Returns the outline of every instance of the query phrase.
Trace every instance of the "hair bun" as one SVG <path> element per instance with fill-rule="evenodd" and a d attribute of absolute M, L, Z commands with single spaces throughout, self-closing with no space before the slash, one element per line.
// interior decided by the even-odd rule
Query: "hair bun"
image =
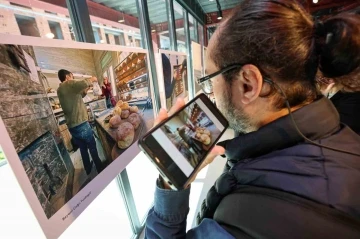
<path fill-rule="evenodd" d="M 317 34 L 322 34 L 323 39 L 323 43 L 320 54 L 320 69 L 326 77 L 339 77 L 350 73 L 360 66 L 360 16 L 353 14 L 342 14 L 329 19 L 325 22 L 322 30 L 319 24 L 314 24 L 320 29 L 316 29 Z"/>

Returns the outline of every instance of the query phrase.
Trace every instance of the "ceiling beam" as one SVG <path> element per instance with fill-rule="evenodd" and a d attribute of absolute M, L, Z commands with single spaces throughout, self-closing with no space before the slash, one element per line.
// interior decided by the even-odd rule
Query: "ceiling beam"
<path fill-rule="evenodd" d="M 204 11 L 198 1 L 199 0 L 177 0 L 178 3 L 192 15 L 196 18 L 196 20 L 202 24 L 206 24 L 205 23 L 206 16 Z"/>

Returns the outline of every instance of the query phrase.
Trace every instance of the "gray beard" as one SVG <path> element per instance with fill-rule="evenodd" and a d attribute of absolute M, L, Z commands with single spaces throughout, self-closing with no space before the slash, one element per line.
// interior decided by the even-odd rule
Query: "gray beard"
<path fill-rule="evenodd" d="M 236 132 L 240 134 L 244 134 L 258 130 L 257 129 L 257 127 L 251 122 L 250 118 L 242 109 L 236 108 L 232 101 L 232 97 L 231 92 L 232 91 L 228 90 L 227 94 L 229 97 L 224 98 L 224 102 L 218 107 L 228 121 L 229 123 L 229 127 L 233 129 Z"/>

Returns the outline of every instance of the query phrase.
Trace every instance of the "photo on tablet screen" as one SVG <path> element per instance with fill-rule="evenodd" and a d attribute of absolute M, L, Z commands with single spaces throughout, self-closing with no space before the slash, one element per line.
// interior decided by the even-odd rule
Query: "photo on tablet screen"
<path fill-rule="evenodd" d="M 153 133 L 154 138 L 158 142 L 168 155 L 171 155 L 173 160 L 186 176 L 190 175 L 194 169 L 206 155 L 225 127 L 220 123 L 214 115 L 205 105 L 200 99 L 198 99 L 173 117 L 160 128 Z"/>

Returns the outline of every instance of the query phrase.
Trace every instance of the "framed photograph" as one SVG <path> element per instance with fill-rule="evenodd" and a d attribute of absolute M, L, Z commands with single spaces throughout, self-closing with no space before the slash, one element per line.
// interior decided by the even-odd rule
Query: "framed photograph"
<path fill-rule="evenodd" d="M 120 89 L 116 85 L 116 67 L 119 63 L 119 52 L 125 59 L 140 54 L 147 58 L 147 50 L 120 47 L 51 40 L 20 36 L 0 35 L 0 84 L 9 86 L 0 95 L 0 165 L 7 159 L 35 215 L 47 238 L 58 238 L 61 234 L 89 205 L 114 178 L 123 170 L 140 151 L 136 142 L 154 124 L 154 110 L 152 106 L 152 97 L 146 87 L 129 92 L 126 99 L 110 102 L 114 95 L 120 96 Z M 41 69 L 34 74 L 24 74 L 19 68 L 29 69 L 22 51 L 34 65 L 30 68 Z M 95 78 L 102 89 L 102 96 L 95 95 L 88 87 Z M 142 63 L 142 72 L 147 72 L 147 64 Z M 39 82 L 34 81 L 35 74 L 41 74 Z M 145 81 L 152 81 L 147 76 Z M 107 60 L 101 60 L 105 55 Z"/>

